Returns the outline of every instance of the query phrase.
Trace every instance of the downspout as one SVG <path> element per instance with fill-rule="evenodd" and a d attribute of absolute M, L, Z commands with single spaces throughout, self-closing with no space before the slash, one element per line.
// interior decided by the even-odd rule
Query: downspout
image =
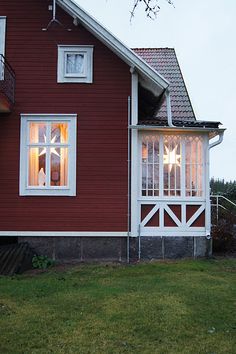
<path fill-rule="evenodd" d="M 221 133 L 220 131 L 219 138 L 218 140 L 214 142 L 209 145 L 209 150 L 218 145 L 222 143 L 223 141 L 224 135 L 224 131 L 222 131 Z"/>
<path fill-rule="evenodd" d="M 207 167 L 208 181 L 208 187 L 209 191 L 208 192 L 209 196 L 209 200 L 206 207 L 207 209 L 210 220 L 209 221 L 209 229 L 206 230 L 206 238 L 209 240 L 211 240 L 211 210 L 210 197 L 209 180 L 209 153 L 212 148 L 222 143 L 223 142 L 224 132 L 225 131 L 221 131 L 219 134 L 219 139 L 216 141 L 208 145 L 207 163 Z"/>
<path fill-rule="evenodd" d="M 130 218 L 131 214 L 130 209 L 131 205 L 130 200 L 130 178 L 131 174 L 130 171 L 131 167 L 130 162 L 130 138 L 131 131 L 130 131 L 129 127 L 131 123 L 131 98 L 129 95 L 128 100 L 128 149 L 127 147 L 128 158 L 127 163 L 128 161 L 128 194 L 127 209 L 128 207 L 127 214 L 127 262 L 129 265 L 130 259 Z"/>

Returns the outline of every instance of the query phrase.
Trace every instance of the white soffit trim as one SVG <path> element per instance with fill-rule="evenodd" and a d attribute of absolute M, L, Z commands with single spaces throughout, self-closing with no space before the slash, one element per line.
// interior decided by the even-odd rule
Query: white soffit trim
<path fill-rule="evenodd" d="M 133 130 L 140 130 L 144 131 L 147 130 L 153 131 L 173 132 L 193 132 L 198 133 L 196 132 L 203 133 L 208 133 L 210 139 L 213 138 L 226 130 L 227 129 L 221 128 L 213 128 L 193 127 L 178 127 L 176 126 L 172 127 L 164 126 L 144 125 L 131 125 L 130 124 L 129 129 Z"/>
<path fill-rule="evenodd" d="M 150 66 L 128 47 L 124 44 L 102 25 L 84 10 L 71 0 L 57 0 L 57 2 L 61 8 L 74 18 L 78 18 L 79 22 L 118 56 L 131 67 L 135 69 L 140 75 L 142 84 L 145 84 L 145 86 L 149 86 L 152 92 L 157 96 L 161 95 L 165 89 L 169 86 L 169 82 L 161 75 Z"/>

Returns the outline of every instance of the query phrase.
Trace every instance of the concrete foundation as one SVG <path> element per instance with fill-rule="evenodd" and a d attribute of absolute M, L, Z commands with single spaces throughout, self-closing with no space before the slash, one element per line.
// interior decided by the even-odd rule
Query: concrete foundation
<path fill-rule="evenodd" d="M 49 257 L 61 262 L 72 261 L 88 262 L 93 261 L 108 261 L 127 262 L 127 238 L 123 237 L 36 237 L 19 237 L 18 242 L 28 242 L 37 255 L 46 255 Z M 129 256 L 131 263 L 138 260 L 167 259 L 192 258 L 205 257 L 209 257 L 212 253 L 212 249 L 211 240 L 208 240 L 204 237 L 143 237 L 139 238 L 130 238 Z"/>

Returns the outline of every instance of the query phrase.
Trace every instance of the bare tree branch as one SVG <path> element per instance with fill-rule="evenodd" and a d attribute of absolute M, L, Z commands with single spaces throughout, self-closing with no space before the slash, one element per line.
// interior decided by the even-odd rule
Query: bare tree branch
<path fill-rule="evenodd" d="M 130 20 L 131 21 L 135 14 L 135 12 L 139 4 L 142 3 L 145 7 L 145 12 L 147 17 L 151 19 L 155 19 L 159 11 L 160 11 L 159 0 L 135 0 L 134 3 L 132 10 L 130 11 L 131 15 Z M 174 6 L 173 1 L 171 0 L 165 0 L 167 3 Z"/>

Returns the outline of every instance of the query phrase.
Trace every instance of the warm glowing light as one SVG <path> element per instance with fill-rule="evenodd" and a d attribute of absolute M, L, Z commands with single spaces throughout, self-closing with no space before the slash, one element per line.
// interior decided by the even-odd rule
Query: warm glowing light
<path fill-rule="evenodd" d="M 40 186 L 44 186 L 46 182 L 46 173 L 45 175 L 44 170 L 45 169 L 41 168 L 38 174 L 38 185 Z"/>
<path fill-rule="evenodd" d="M 146 145 L 143 145 L 142 148 L 142 159 L 147 159 L 148 157 L 148 150 Z"/>
<path fill-rule="evenodd" d="M 60 157 L 60 156 L 54 147 L 51 147 L 51 151 L 52 155 L 53 153 L 59 157 Z M 44 155 L 45 153 L 46 155 L 46 148 L 45 146 L 39 155 L 40 156 Z M 51 143 L 54 144 L 56 139 L 56 135 L 51 139 Z M 46 144 L 46 137 L 44 133 L 44 138 Z"/>
<path fill-rule="evenodd" d="M 169 164 L 169 172 L 171 172 L 172 168 L 172 167 L 174 164 L 180 167 L 181 165 L 180 163 L 181 155 L 176 153 L 178 146 L 177 146 L 171 151 L 169 150 L 167 146 L 165 146 L 165 148 L 166 154 L 164 154 L 163 159 L 163 163 L 165 164 Z"/>

